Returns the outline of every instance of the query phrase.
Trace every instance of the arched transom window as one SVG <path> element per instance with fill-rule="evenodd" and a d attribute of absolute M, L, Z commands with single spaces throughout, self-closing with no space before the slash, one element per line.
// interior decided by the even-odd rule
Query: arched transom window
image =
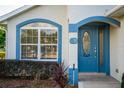
<path fill-rule="evenodd" d="M 58 32 L 58 28 L 52 25 L 47 23 L 37 22 L 35 23 L 31 23 L 22 27 L 21 26 L 20 32 L 21 36 L 20 47 L 21 59 L 30 59 L 47 60 L 57 60 L 58 58 Z"/>

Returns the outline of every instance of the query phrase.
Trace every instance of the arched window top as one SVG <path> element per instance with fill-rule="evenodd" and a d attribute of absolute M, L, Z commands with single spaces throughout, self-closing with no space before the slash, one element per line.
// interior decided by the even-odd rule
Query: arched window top
<path fill-rule="evenodd" d="M 30 19 L 20 23 L 15 27 L 18 29 L 19 29 L 25 26 L 34 26 L 32 27 L 37 26 L 45 26 L 48 27 L 46 26 L 51 27 L 57 27 L 60 31 L 62 28 L 63 27 L 59 24 L 53 21 L 46 19 L 34 18 L 36 19 Z"/>
<path fill-rule="evenodd" d="M 36 22 L 34 23 L 30 23 L 21 27 L 23 28 L 26 27 L 24 28 L 33 27 L 56 27 L 53 25 L 48 23 L 40 22 Z"/>

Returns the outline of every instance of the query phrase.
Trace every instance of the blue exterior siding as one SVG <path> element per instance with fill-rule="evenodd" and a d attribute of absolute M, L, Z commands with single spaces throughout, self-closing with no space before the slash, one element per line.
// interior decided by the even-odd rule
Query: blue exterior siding
<path fill-rule="evenodd" d="M 107 25 L 105 26 L 104 37 L 104 50 L 103 50 L 105 55 L 104 56 L 105 67 L 105 71 L 107 75 L 110 75 L 110 28 L 109 30 L 110 26 L 111 25 Z"/>
<path fill-rule="evenodd" d="M 74 68 L 69 68 L 69 84 L 74 85 L 78 85 L 78 69 L 77 68 L 73 69 Z"/>
<path fill-rule="evenodd" d="M 56 26 L 58 29 L 58 36 L 59 40 L 58 41 L 58 63 L 61 63 L 62 47 L 62 26 L 59 24 L 49 20 L 45 19 L 42 19 L 37 18 L 33 19 L 27 20 L 26 21 L 19 23 L 21 24 L 16 25 L 16 60 L 20 60 L 20 28 L 28 24 L 37 22 L 41 22 L 50 24 Z"/>
<path fill-rule="evenodd" d="M 77 30 L 77 25 L 75 24 L 69 24 L 69 32 L 76 32 Z"/>

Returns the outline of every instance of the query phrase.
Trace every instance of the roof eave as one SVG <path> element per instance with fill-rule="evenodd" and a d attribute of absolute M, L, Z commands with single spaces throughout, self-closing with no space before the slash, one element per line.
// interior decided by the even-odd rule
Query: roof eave
<path fill-rule="evenodd" d="M 0 23 L 4 23 L 2 22 L 6 21 L 11 18 L 19 14 L 24 12 L 29 9 L 34 7 L 36 5 L 27 5 L 23 6 L 13 11 L 6 14 L 2 16 L 0 16 Z"/>
<path fill-rule="evenodd" d="M 119 5 L 115 7 L 111 10 L 105 14 L 106 16 L 111 17 L 116 16 L 116 11 L 117 13 L 120 9 L 124 8 L 124 5 Z M 120 16 L 122 16 L 118 14 L 118 18 Z"/>

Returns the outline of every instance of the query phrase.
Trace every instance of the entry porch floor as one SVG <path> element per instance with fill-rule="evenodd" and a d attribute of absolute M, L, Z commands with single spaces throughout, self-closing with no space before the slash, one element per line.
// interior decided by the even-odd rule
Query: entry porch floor
<path fill-rule="evenodd" d="M 107 76 L 103 73 L 79 73 L 79 78 L 78 87 L 81 88 L 120 88 L 120 82 L 113 78 L 114 77 L 108 76 Z"/>

